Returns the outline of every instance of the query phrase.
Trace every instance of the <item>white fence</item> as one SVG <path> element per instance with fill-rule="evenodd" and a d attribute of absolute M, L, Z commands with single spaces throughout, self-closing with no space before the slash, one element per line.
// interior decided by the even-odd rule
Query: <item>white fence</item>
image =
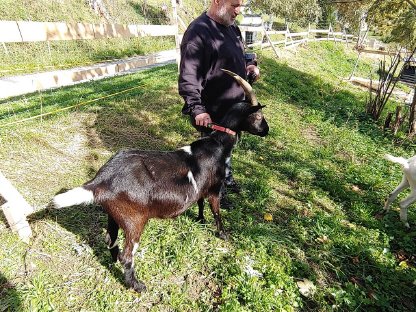
<path fill-rule="evenodd" d="M 326 29 L 312 29 L 309 27 L 307 31 L 299 32 L 290 32 L 288 25 L 285 30 L 278 31 L 272 30 L 267 30 L 262 26 L 258 27 L 248 26 L 241 26 L 240 28 L 245 39 L 247 32 L 254 32 L 260 34 L 259 38 L 261 39 L 247 45 L 250 47 L 258 47 L 262 48 L 279 46 L 282 47 L 291 47 L 311 41 L 331 40 L 337 42 L 343 42 L 348 43 L 353 42 L 354 36 L 350 34 L 346 34 L 345 32 L 335 32 L 331 25 Z M 273 40 L 271 36 L 279 38 L 277 40 Z M 266 36 L 267 41 L 262 40 Z"/>
<path fill-rule="evenodd" d="M 40 22 L 22 21 L 0 21 L 0 42 L 6 43 L 9 42 L 26 42 L 45 41 L 68 40 L 102 39 L 105 38 L 125 38 L 149 36 L 170 36 L 178 34 L 177 25 L 130 25 L 108 24 L 69 23 Z"/>

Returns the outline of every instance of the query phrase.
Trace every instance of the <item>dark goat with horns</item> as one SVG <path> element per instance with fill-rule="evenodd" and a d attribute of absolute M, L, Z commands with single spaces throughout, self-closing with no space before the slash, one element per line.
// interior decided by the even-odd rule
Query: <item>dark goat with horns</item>
<path fill-rule="evenodd" d="M 221 127 L 213 127 L 214 131 L 209 135 L 175 151 L 145 151 L 133 149 L 119 152 L 100 168 L 95 177 L 84 185 L 55 196 L 52 204 L 56 208 L 92 203 L 101 205 L 108 215 L 108 224 L 106 240 L 114 262 L 118 260 L 123 264 L 126 284 L 138 292 L 145 290 L 145 285 L 135 277 L 133 260 L 143 229 L 150 218 L 173 218 L 181 214 L 193 204 L 198 201 L 199 211 L 199 219 L 203 219 L 204 198 L 208 198 L 220 238 L 226 238 L 220 215 L 220 193 L 225 177 L 225 164 L 237 139 L 235 134 L 244 131 L 259 136 L 267 136 L 269 128 L 261 110 L 263 106 L 259 105 L 251 87 L 247 82 L 234 73 L 224 70 L 242 86 L 250 102 L 246 101 L 235 103 L 221 121 Z M 125 233 L 125 248 L 120 252 L 117 243 L 118 230 L 121 227 Z"/>

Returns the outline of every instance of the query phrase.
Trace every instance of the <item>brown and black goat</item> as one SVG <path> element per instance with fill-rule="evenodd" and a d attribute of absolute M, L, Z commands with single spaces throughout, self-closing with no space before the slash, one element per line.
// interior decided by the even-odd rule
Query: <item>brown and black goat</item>
<path fill-rule="evenodd" d="M 225 163 L 236 141 L 236 133 L 243 131 L 259 136 L 267 136 L 269 128 L 261 110 L 263 106 L 259 105 L 250 85 L 236 74 L 226 71 L 236 79 L 244 89 L 250 102 L 242 102 L 234 104 L 223 118 L 220 127 L 214 126 L 211 134 L 175 151 L 145 151 L 132 149 L 119 152 L 100 168 L 95 177 L 84 185 L 55 196 L 52 203 L 56 209 L 76 205 L 95 203 L 101 205 L 108 215 L 108 224 L 106 240 L 114 261 L 118 260 L 123 264 L 126 284 L 138 292 L 145 290 L 144 283 L 136 279 L 133 264 L 133 260 L 143 229 L 150 218 L 173 218 L 181 214 L 197 201 L 199 208 L 199 217 L 203 219 L 203 208 L 204 198 L 208 199 L 220 237 L 226 238 L 220 216 L 220 193 L 225 177 Z M 117 243 L 118 230 L 121 226 L 125 234 L 125 248 L 120 253 Z"/>

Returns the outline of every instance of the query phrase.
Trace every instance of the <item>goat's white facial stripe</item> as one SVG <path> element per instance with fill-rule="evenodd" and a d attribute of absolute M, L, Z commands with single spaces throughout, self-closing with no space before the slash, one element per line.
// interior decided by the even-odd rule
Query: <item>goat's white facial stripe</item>
<path fill-rule="evenodd" d="M 198 190 L 197 185 L 193 175 L 191 171 L 188 171 L 188 174 L 187 174 L 189 181 L 193 186 L 196 193 Z"/>
<path fill-rule="evenodd" d="M 189 146 L 185 146 L 181 148 L 183 150 L 187 153 L 191 155 L 192 155 L 191 146 L 187 145 Z"/>

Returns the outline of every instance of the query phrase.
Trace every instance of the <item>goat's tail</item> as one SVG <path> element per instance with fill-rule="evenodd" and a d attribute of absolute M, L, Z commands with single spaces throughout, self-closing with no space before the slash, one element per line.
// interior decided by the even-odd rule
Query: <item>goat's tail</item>
<path fill-rule="evenodd" d="M 64 193 L 56 195 L 53 199 L 52 203 L 53 203 L 54 208 L 58 209 L 71 206 L 78 205 L 85 205 L 90 204 L 94 202 L 94 197 L 93 192 L 82 187 L 77 187 Z"/>
<path fill-rule="evenodd" d="M 397 163 L 401 165 L 404 169 L 408 169 L 409 167 L 409 165 L 408 160 L 402 157 L 396 157 L 389 154 L 385 154 L 384 157 L 386 159 L 395 163 Z"/>

